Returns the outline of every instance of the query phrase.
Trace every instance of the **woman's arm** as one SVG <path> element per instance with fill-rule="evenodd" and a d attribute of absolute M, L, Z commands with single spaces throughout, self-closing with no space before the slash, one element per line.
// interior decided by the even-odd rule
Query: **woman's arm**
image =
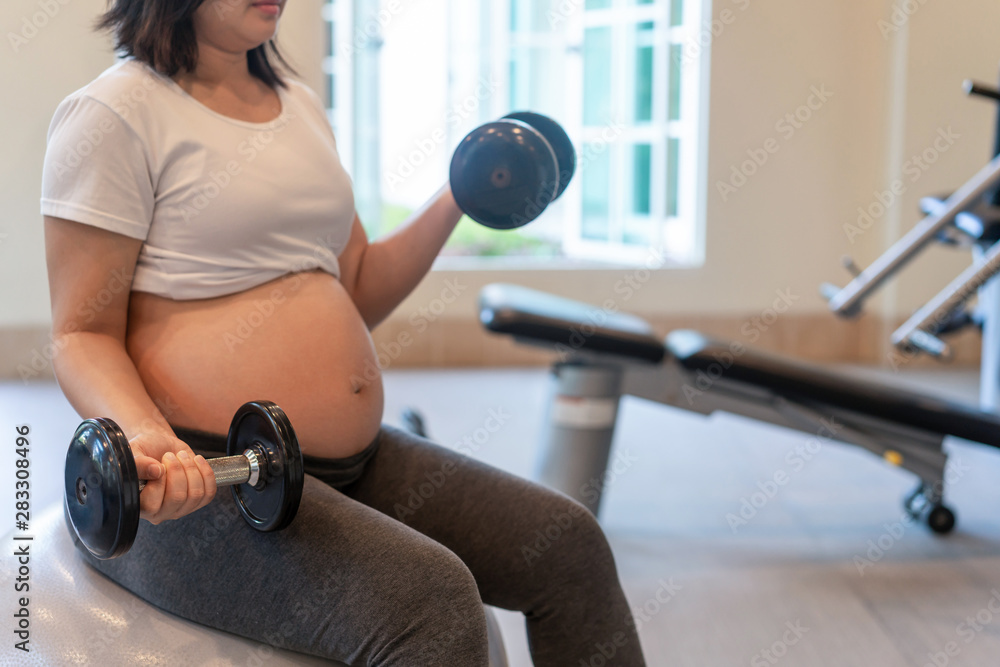
<path fill-rule="evenodd" d="M 359 219 L 355 217 L 349 242 L 340 256 L 341 280 L 370 330 L 392 312 L 425 276 L 462 215 L 452 195 L 450 186 L 446 185 L 402 226 L 389 235 L 370 244 Z"/>
<path fill-rule="evenodd" d="M 140 479 L 152 480 L 140 495 L 140 516 L 155 523 L 182 516 L 209 503 L 216 491 L 214 474 L 202 456 L 195 457 L 188 446 L 177 438 L 145 388 L 125 346 L 128 304 L 133 272 L 142 242 L 94 227 L 54 217 L 45 216 L 45 236 L 53 319 L 54 369 L 62 391 L 82 417 L 107 417 L 118 423 L 129 440 Z"/>

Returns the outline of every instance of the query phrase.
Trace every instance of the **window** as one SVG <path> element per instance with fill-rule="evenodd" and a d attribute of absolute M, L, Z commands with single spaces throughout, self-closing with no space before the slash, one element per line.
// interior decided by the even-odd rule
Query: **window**
<path fill-rule="evenodd" d="M 647 258 L 654 247 L 675 264 L 688 265 L 700 262 L 704 192 L 704 110 L 707 97 L 704 58 L 682 59 L 683 46 L 693 39 L 703 19 L 701 0 L 335 0 L 324 9 L 330 27 L 327 101 L 343 159 L 354 180 L 359 212 L 371 235 L 382 234 L 402 222 L 444 183 L 453 148 L 472 128 L 514 110 L 533 110 L 556 118 L 566 129 L 577 148 L 578 170 L 567 192 L 531 225 L 511 232 L 494 232 L 464 219 L 445 250 L 445 255 L 531 257 L 631 262 Z"/>

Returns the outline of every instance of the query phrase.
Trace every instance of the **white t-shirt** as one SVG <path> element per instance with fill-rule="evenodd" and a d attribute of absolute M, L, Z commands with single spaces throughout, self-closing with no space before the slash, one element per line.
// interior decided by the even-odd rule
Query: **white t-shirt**
<path fill-rule="evenodd" d="M 283 107 L 277 120 L 263 124 L 230 119 L 203 106 L 173 81 L 139 61 L 130 58 L 116 64 L 59 104 L 50 127 L 43 173 L 41 214 L 80 222 L 144 241 L 136 266 L 133 289 L 177 300 L 209 298 L 243 291 L 292 272 L 320 269 L 339 278 L 338 256 L 348 242 L 355 211 L 351 183 L 339 159 L 334 136 L 319 98 L 305 85 L 289 80 L 289 89 L 277 89 Z"/>

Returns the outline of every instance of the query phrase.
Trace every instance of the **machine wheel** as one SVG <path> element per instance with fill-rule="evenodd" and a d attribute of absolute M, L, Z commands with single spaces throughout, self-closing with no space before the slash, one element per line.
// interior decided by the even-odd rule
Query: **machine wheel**
<path fill-rule="evenodd" d="M 938 504 L 933 507 L 928 514 L 926 521 L 931 530 L 939 534 L 946 534 L 952 531 L 956 523 L 956 518 L 954 512 L 949 508 L 943 505 Z"/>

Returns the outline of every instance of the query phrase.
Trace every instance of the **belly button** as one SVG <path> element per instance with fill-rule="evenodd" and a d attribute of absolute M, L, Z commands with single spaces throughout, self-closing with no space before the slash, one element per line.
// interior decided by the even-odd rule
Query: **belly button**
<path fill-rule="evenodd" d="M 369 378 L 367 375 L 363 378 L 353 374 L 350 379 L 352 392 L 353 394 L 357 395 L 372 384 L 373 378 Z"/>

